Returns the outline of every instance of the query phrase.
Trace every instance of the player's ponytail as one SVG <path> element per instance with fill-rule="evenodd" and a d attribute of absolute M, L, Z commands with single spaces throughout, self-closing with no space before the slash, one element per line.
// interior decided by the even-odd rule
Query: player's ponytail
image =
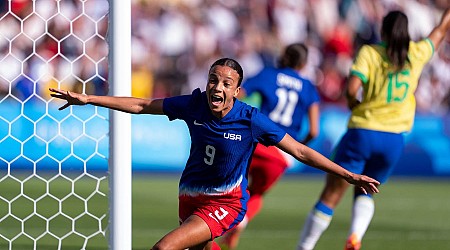
<path fill-rule="evenodd" d="M 407 17 L 403 12 L 399 11 L 391 11 L 384 17 L 381 30 L 381 33 L 383 41 L 386 42 L 386 50 L 387 56 L 389 60 L 394 66 L 397 70 L 401 70 L 409 60 L 408 57 L 408 53 L 410 40 L 410 36 L 408 32 L 408 21 Z"/>

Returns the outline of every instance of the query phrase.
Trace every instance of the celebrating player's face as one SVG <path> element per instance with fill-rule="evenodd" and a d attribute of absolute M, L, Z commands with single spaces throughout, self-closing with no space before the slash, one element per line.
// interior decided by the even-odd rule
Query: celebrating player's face
<path fill-rule="evenodd" d="M 234 103 L 233 98 L 236 97 L 239 92 L 240 87 L 237 87 L 239 79 L 239 75 L 237 71 L 227 66 L 223 66 L 217 65 L 210 70 L 208 78 L 208 82 L 206 87 L 206 91 L 208 99 L 208 103 L 213 114 L 215 116 L 219 118 L 223 118 L 232 108 Z"/>

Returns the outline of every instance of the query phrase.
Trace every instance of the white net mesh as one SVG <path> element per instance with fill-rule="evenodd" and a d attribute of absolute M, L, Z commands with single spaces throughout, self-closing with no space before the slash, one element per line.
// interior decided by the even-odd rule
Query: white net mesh
<path fill-rule="evenodd" d="M 104 109 L 90 106 L 82 107 L 72 107 L 62 111 L 57 110 L 64 103 L 49 96 L 48 87 L 105 95 L 108 91 L 106 82 L 108 49 L 106 41 L 106 33 L 108 26 L 108 0 L 83 0 L 63 1 L 51 0 L 31 1 L 9 0 L 0 2 L 0 249 L 107 249 L 106 239 L 108 200 L 107 166 L 108 146 L 108 112 Z"/>

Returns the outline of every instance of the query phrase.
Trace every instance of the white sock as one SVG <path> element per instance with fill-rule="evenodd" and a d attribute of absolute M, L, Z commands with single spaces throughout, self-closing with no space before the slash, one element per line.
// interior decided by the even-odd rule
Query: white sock
<path fill-rule="evenodd" d="M 306 221 L 297 246 L 297 250 L 312 250 L 315 246 L 317 242 L 322 234 L 328 227 L 331 221 L 332 216 L 324 213 L 314 208 L 309 214 Z"/>
<path fill-rule="evenodd" d="M 374 204 L 374 200 L 370 197 L 365 195 L 360 195 L 356 197 L 353 206 L 352 215 L 351 228 L 350 226 L 349 236 L 355 234 L 358 240 L 361 241 L 373 217 L 375 208 Z"/>

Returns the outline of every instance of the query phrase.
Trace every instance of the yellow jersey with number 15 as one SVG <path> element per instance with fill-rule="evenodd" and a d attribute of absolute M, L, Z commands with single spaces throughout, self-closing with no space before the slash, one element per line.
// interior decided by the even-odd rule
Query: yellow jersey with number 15
<path fill-rule="evenodd" d="M 363 91 L 361 103 L 353 109 L 347 128 L 360 128 L 372 130 L 396 133 L 406 132 L 411 130 L 414 120 L 416 103 L 414 93 L 417 87 L 419 78 L 424 66 L 432 58 L 434 51 L 434 47 L 430 39 L 425 39 L 418 42 L 411 42 L 408 53 L 408 60 L 402 70 L 396 72 L 392 65 L 388 60 L 386 54 L 386 47 L 383 43 L 375 45 L 365 45 L 360 49 L 356 58 L 352 66 L 350 74 L 359 77 L 363 83 Z"/>

